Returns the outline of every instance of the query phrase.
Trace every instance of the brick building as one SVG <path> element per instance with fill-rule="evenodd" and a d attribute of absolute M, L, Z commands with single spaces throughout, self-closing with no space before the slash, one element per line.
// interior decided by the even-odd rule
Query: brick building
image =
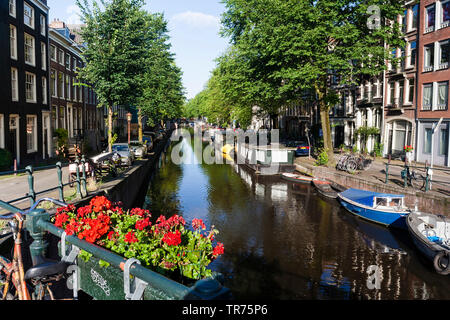
<path fill-rule="evenodd" d="M 417 90 L 418 94 L 417 113 L 417 132 L 416 157 L 417 161 L 430 163 L 432 159 L 435 165 L 450 166 L 449 151 L 449 137 L 450 115 L 448 104 L 450 72 L 449 66 L 450 58 L 450 0 L 421 0 L 420 5 L 420 14 L 421 25 L 419 30 L 418 71 L 418 83 Z M 443 120 L 438 128 L 432 131 L 442 117 Z"/>

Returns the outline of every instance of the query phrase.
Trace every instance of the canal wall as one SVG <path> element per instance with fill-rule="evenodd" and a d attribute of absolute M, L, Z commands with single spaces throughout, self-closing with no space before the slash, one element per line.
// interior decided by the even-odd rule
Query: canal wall
<path fill-rule="evenodd" d="M 385 193 L 401 194 L 405 195 L 405 204 L 409 207 L 413 209 L 417 201 L 418 210 L 435 214 L 441 214 L 446 216 L 450 216 L 449 197 L 441 196 L 434 194 L 430 192 L 426 193 L 421 191 L 416 191 L 409 188 L 406 189 L 401 187 L 382 183 L 378 183 L 370 180 L 365 177 L 361 177 L 334 171 L 326 167 L 314 166 L 303 163 L 295 163 L 296 171 L 314 177 L 333 181 L 348 188 L 362 189 L 376 192 Z"/>

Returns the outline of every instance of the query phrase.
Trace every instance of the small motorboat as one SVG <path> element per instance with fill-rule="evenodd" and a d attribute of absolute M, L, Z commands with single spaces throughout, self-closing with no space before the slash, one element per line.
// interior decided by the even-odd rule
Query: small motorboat
<path fill-rule="evenodd" d="M 310 184 L 311 184 L 311 182 L 314 178 L 299 174 L 291 173 L 281 173 L 281 178 L 288 181 L 297 183 Z"/>
<path fill-rule="evenodd" d="M 388 227 L 395 227 L 397 228 L 406 229 L 406 216 L 412 211 L 404 205 L 404 195 L 381 193 L 351 188 L 339 193 L 338 194 L 338 199 L 344 208 L 353 214 L 367 220 L 384 225 Z"/>
<path fill-rule="evenodd" d="M 317 179 L 313 179 L 312 183 L 319 193 L 327 198 L 336 199 L 339 192 L 342 192 L 346 190 L 346 188 L 334 182 L 326 180 Z"/>
<path fill-rule="evenodd" d="M 437 273 L 442 275 L 446 275 L 450 274 L 450 218 L 440 215 L 436 215 L 417 211 L 413 211 L 407 217 L 406 222 L 408 229 L 414 243 L 420 252 L 424 254 L 432 263 Z"/>

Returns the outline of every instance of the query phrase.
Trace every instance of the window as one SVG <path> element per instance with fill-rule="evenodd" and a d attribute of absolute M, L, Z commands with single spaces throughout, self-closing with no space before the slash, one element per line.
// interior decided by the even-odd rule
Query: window
<path fill-rule="evenodd" d="M 43 42 L 41 42 L 41 58 L 42 70 L 46 70 L 47 61 L 46 48 L 46 44 Z"/>
<path fill-rule="evenodd" d="M 5 148 L 5 141 L 4 124 L 4 115 L 2 114 L 0 114 L 0 148 Z"/>
<path fill-rule="evenodd" d="M 411 27 L 412 29 L 416 29 L 417 27 L 418 17 L 418 13 L 419 5 L 417 4 L 413 6 L 411 10 L 412 12 Z"/>
<path fill-rule="evenodd" d="M 47 104 L 47 81 L 46 77 L 42 77 L 42 102 L 43 104 Z"/>
<path fill-rule="evenodd" d="M 395 82 L 389 82 L 389 103 L 390 105 L 394 105 L 395 89 Z"/>
<path fill-rule="evenodd" d="M 392 59 L 389 63 L 388 66 L 388 70 L 390 70 L 390 71 L 394 69 L 392 65 L 392 61 L 397 58 L 397 51 L 398 50 L 394 49 L 391 51 L 391 55 Z"/>
<path fill-rule="evenodd" d="M 51 60 L 55 61 L 56 63 L 57 59 L 56 48 L 54 45 L 50 45 L 50 56 Z"/>
<path fill-rule="evenodd" d="M 74 56 L 72 63 L 72 67 L 73 71 L 76 71 L 77 61 L 75 57 Z"/>
<path fill-rule="evenodd" d="M 66 99 L 69 100 L 70 100 L 71 96 L 71 86 L 70 79 L 69 75 L 67 75 L 65 76 L 66 88 Z"/>
<path fill-rule="evenodd" d="M 19 97 L 18 96 L 18 70 L 15 68 L 11 68 L 11 81 L 12 97 L 12 101 L 18 101 Z"/>
<path fill-rule="evenodd" d="M 77 101 L 77 95 L 78 91 L 76 86 L 75 85 L 76 81 L 77 83 L 78 81 L 77 79 L 73 79 L 72 81 L 73 93 L 73 101 Z"/>
<path fill-rule="evenodd" d="M 448 68 L 450 60 L 450 40 L 445 40 L 447 41 L 440 42 L 439 45 L 439 69 L 444 69 Z"/>
<path fill-rule="evenodd" d="M 426 10 L 425 15 L 426 13 L 425 20 L 425 33 L 427 33 L 433 31 L 434 31 L 435 21 L 435 6 L 433 3 L 433 5 L 426 7 Z"/>
<path fill-rule="evenodd" d="M 416 62 L 416 54 L 417 42 L 415 41 L 413 41 L 409 44 L 410 52 L 408 63 L 408 66 L 415 66 Z"/>
<path fill-rule="evenodd" d="M 408 10 L 404 10 L 404 12 L 402 16 L 401 17 L 401 29 L 402 33 L 405 33 L 406 32 L 407 20 Z"/>
<path fill-rule="evenodd" d="M 65 57 L 65 63 L 66 69 L 70 70 L 70 68 L 71 56 L 68 54 L 66 54 Z"/>
<path fill-rule="evenodd" d="M 28 4 L 25 1 L 24 4 L 24 23 L 31 28 L 35 29 L 34 28 L 34 11 L 33 7 Z"/>
<path fill-rule="evenodd" d="M 425 58 L 424 65 L 424 70 L 425 72 L 434 70 L 433 69 L 434 61 L 434 44 L 428 44 L 430 45 L 426 45 L 424 49 L 425 49 L 424 60 Z"/>
<path fill-rule="evenodd" d="M 16 16 L 16 0 L 9 0 L 9 14 L 13 17 L 15 18 Z"/>
<path fill-rule="evenodd" d="M 44 15 L 40 15 L 40 29 L 41 35 L 45 36 L 46 34 L 46 17 Z"/>
<path fill-rule="evenodd" d="M 424 147 L 423 153 L 431 154 L 432 135 L 432 129 L 430 128 L 425 128 L 425 132 Z"/>
<path fill-rule="evenodd" d="M 426 84 L 424 85 L 423 86 L 423 101 L 422 110 L 431 110 L 432 103 L 432 99 L 433 85 L 431 84 Z"/>
<path fill-rule="evenodd" d="M 57 129 L 58 128 L 57 125 L 57 110 L 56 112 L 57 107 L 56 106 L 52 106 L 51 109 L 51 122 L 53 129 Z"/>
<path fill-rule="evenodd" d="M 438 90 L 437 99 L 437 110 L 443 110 L 447 109 L 448 99 L 448 82 L 439 82 L 437 86 Z"/>
<path fill-rule="evenodd" d="M 64 65 L 64 52 L 62 50 L 58 50 L 58 60 L 59 64 Z"/>
<path fill-rule="evenodd" d="M 34 115 L 27 115 L 27 152 L 29 153 L 36 152 L 37 150 L 37 117 Z"/>
<path fill-rule="evenodd" d="M 65 128 L 65 108 L 62 106 L 60 106 L 58 110 L 58 128 Z"/>
<path fill-rule="evenodd" d="M 441 5 L 442 9 L 441 16 L 441 28 L 446 27 L 449 25 L 450 21 L 450 0 L 446 0 L 448 1 L 442 1 Z"/>
<path fill-rule="evenodd" d="M 441 129 L 439 133 L 439 155 L 444 156 L 446 156 L 448 153 L 448 141 L 449 143 L 448 136 L 448 129 Z"/>
<path fill-rule="evenodd" d="M 10 57 L 13 59 L 17 60 L 17 29 L 15 26 L 11 25 L 10 26 Z"/>
<path fill-rule="evenodd" d="M 408 81 L 408 102 L 413 103 L 414 99 L 415 91 L 415 80 L 414 78 L 410 78 Z"/>
<path fill-rule="evenodd" d="M 34 37 L 31 36 L 26 33 L 24 34 L 25 44 L 25 62 L 33 66 L 35 65 L 35 41 Z"/>
<path fill-rule="evenodd" d="M 58 73 L 58 84 L 57 88 L 58 90 L 58 97 L 63 99 L 64 97 L 64 77 L 63 73 L 59 72 Z"/>
<path fill-rule="evenodd" d="M 57 97 L 57 86 L 56 75 L 56 71 L 52 69 L 50 73 L 50 86 L 51 96 L 53 97 Z"/>
<path fill-rule="evenodd" d="M 26 73 L 26 80 L 25 85 L 26 97 L 26 101 L 29 102 L 35 103 L 36 101 L 36 77 L 34 74 L 27 72 Z"/>
<path fill-rule="evenodd" d="M 363 84 L 361 84 L 360 89 L 360 99 L 363 100 L 365 95 L 365 85 Z"/>

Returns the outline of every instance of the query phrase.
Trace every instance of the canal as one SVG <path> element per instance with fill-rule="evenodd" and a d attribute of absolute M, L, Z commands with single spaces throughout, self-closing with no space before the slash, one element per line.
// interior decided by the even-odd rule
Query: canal
<path fill-rule="evenodd" d="M 411 299 L 450 299 L 449 278 L 437 275 L 415 249 L 406 232 L 394 231 L 360 220 L 342 209 L 337 202 L 324 199 L 309 185 L 296 185 L 282 180 L 278 177 L 257 176 L 244 166 L 225 164 L 210 164 L 200 163 L 200 153 L 194 154 L 193 141 L 183 140 L 180 142 L 173 142 L 161 157 L 158 168 L 150 178 L 143 206 L 151 211 L 153 216 L 181 214 L 188 223 L 195 218 L 201 218 L 209 228 L 213 224 L 220 232 L 215 238 L 224 244 L 225 253 L 210 264 L 210 269 L 224 274 L 226 286 L 231 289 L 237 299 Z M 190 163 L 176 164 L 171 160 L 171 151 L 180 143 L 183 155 L 195 160 Z"/>

